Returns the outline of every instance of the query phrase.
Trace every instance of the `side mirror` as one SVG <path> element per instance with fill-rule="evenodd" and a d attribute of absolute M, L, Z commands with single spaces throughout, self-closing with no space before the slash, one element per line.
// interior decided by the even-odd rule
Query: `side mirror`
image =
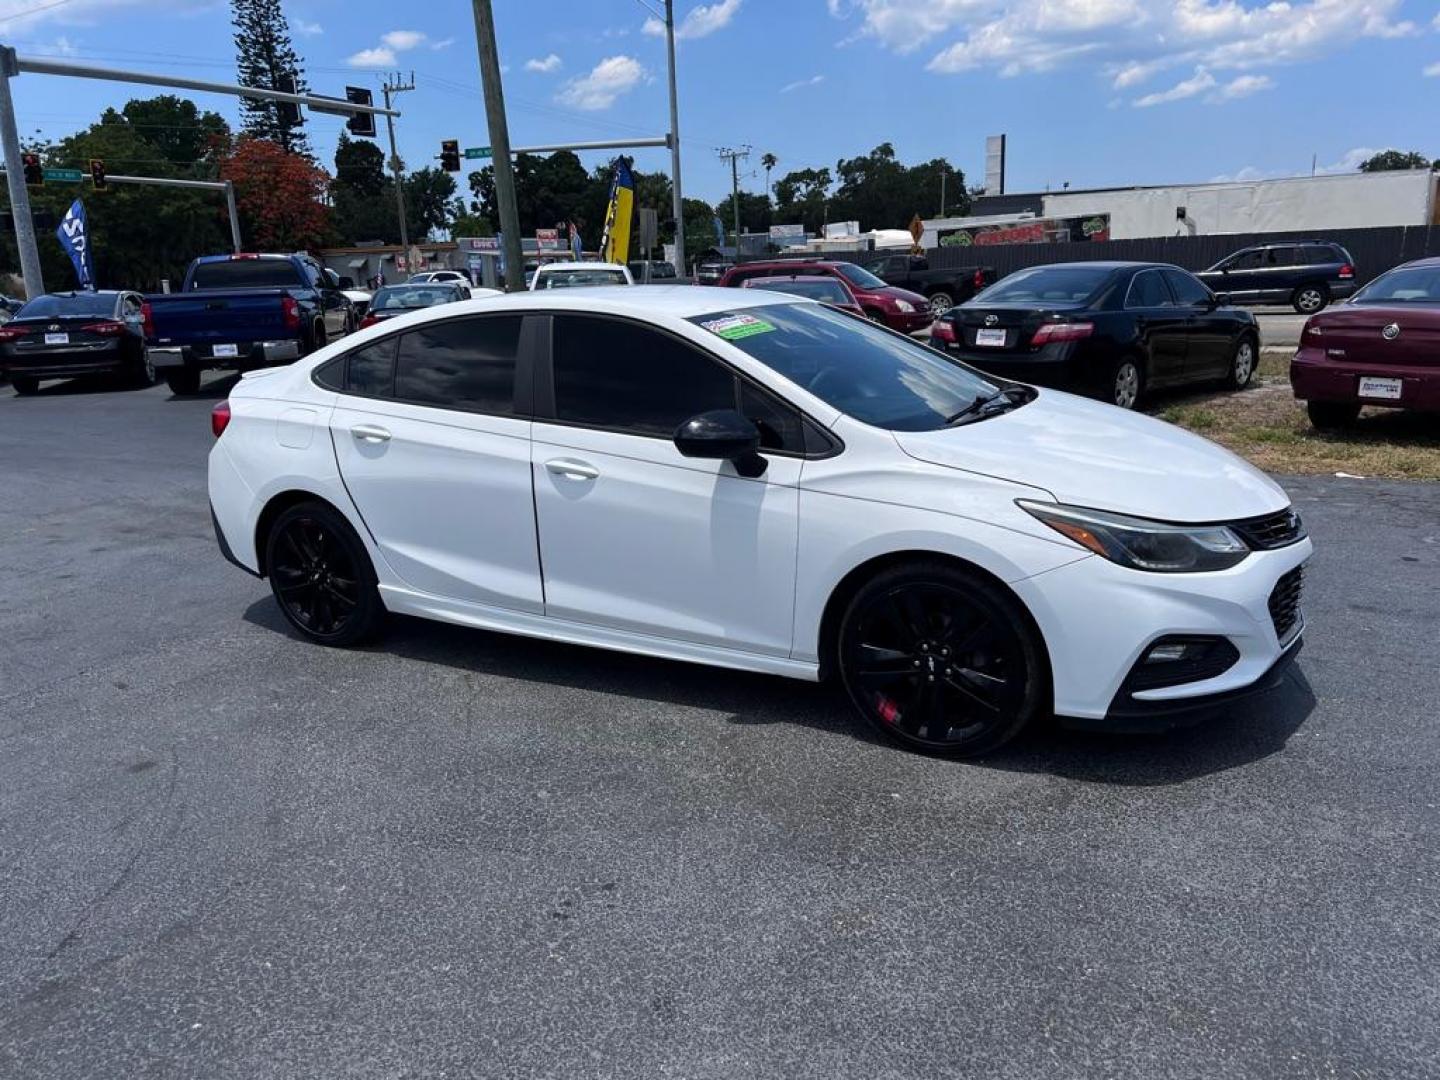
<path fill-rule="evenodd" d="M 1212 294 L 1212 302 L 1210 305 L 1212 309 L 1231 304 L 1232 297 L 1230 293 L 1220 292 Z"/>
<path fill-rule="evenodd" d="M 734 409 L 720 409 L 699 414 L 680 424 L 673 438 L 674 444 L 683 456 L 697 458 L 731 461 L 742 476 L 753 478 L 763 474 L 767 466 L 766 460 L 757 453 L 760 442 L 760 431 L 753 422 Z"/>

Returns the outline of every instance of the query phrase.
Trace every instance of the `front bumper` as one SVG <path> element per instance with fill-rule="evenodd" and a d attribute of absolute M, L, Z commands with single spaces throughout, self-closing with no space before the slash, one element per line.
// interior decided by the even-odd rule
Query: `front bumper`
<path fill-rule="evenodd" d="M 1314 548 L 1307 538 L 1283 548 L 1255 552 L 1229 570 L 1198 574 L 1161 574 L 1130 570 L 1098 557 L 1087 558 L 1012 584 L 1038 623 L 1050 657 L 1055 714 L 1084 726 L 1122 728 L 1135 727 L 1138 717 L 1182 713 L 1193 705 L 1226 701 L 1222 696 L 1258 687 L 1286 653 L 1296 648 L 1304 629 L 1281 641 L 1268 605 L 1279 579 L 1305 562 Z M 1233 644 L 1239 658 L 1218 676 L 1135 693 L 1116 711 L 1117 695 L 1134 666 L 1159 639 L 1176 636 L 1219 637 Z"/>
<path fill-rule="evenodd" d="M 293 339 L 237 343 L 236 355 L 232 357 L 215 356 L 214 346 L 151 346 L 146 350 L 156 371 L 187 367 L 202 369 L 236 369 L 276 365 L 291 362 L 299 358 L 301 354 L 300 342 Z"/>
<path fill-rule="evenodd" d="M 922 330 L 930 326 L 934 320 L 934 315 L 927 303 L 917 305 L 916 312 L 908 313 L 891 308 L 882 309 L 882 316 L 886 326 L 891 329 L 908 334 Z"/>
<path fill-rule="evenodd" d="M 1325 347 L 1302 346 L 1291 360 L 1290 379 L 1294 395 L 1298 400 L 1324 402 L 1358 403 L 1428 412 L 1440 412 L 1440 366 L 1428 367 L 1388 363 L 1363 363 L 1344 357 L 1332 357 Z M 1359 387 L 1361 376 L 1401 379 L 1402 383 L 1400 399 L 1376 399 L 1359 397 Z"/>

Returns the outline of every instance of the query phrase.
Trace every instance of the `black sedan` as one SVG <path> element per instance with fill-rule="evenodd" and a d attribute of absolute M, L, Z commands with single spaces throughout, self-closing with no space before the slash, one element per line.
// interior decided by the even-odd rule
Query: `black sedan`
<path fill-rule="evenodd" d="M 36 392 L 42 379 L 101 374 L 118 375 L 133 385 L 150 386 L 156 379 L 145 350 L 144 303 L 141 294 L 124 291 L 49 293 L 26 303 L 9 322 L 0 327 L 0 368 L 20 396 Z"/>
<path fill-rule="evenodd" d="M 376 291 L 370 301 L 368 311 L 360 326 L 365 328 L 399 315 L 433 306 L 460 301 L 472 297 L 472 290 L 459 283 L 449 281 L 436 283 L 411 283 L 385 286 Z"/>
<path fill-rule="evenodd" d="M 1249 312 L 1229 307 L 1189 272 L 1164 264 L 1120 262 L 1087 262 L 1037 267 L 1015 272 L 935 321 L 930 343 L 974 367 L 1025 382 L 1070 390 L 1133 409 L 1148 389 L 1214 381 L 1238 390 L 1249 383 L 1258 361 L 1260 341 L 1257 323 Z"/>

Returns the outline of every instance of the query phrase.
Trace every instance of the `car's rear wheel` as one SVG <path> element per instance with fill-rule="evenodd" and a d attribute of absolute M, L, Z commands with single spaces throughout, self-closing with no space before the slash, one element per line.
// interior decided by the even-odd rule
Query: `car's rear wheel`
<path fill-rule="evenodd" d="M 186 396 L 198 393 L 200 386 L 200 373 L 198 369 L 183 367 L 166 369 L 164 376 L 166 384 L 172 394 L 179 396 Z"/>
<path fill-rule="evenodd" d="M 1361 407 L 1358 402 L 1334 402 L 1312 401 L 1306 405 L 1308 417 L 1315 428 L 1322 431 L 1340 430 L 1350 426 L 1358 419 Z"/>
<path fill-rule="evenodd" d="M 39 390 L 39 379 L 32 376 L 12 375 L 9 380 L 17 395 L 26 396 L 34 394 Z"/>
<path fill-rule="evenodd" d="M 1256 348 L 1254 340 L 1248 336 L 1241 339 L 1234 350 L 1229 372 L 1226 379 L 1226 385 L 1233 390 L 1242 390 L 1251 382 L 1256 366 Z"/>
<path fill-rule="evenodd" d="M 1014 737 L 1044 706 L 1047 671 L 1038 639 L 1025 612 L 1002 589 L 980 576 L 944 563 L 917 563 L 886 570 L 862 587 L 850 601 L 839 628 L 837 665 L 843 685 L 854 708 L 887 737 L 915 750 L 963 758 L 991 751 Z"/>
<path fill-rule="evenodd" d="M 1322 286 L 1316 285 L 1306 285 L 1296 290 L 1292 298 L 1292 305 L 1298 313 L 1306 315 L 1314 314 L 1327 306 L 1329 301 L 1328 291 Z"/>
<path fill-rule="evenodd" d="M 140 388 L 147 388 L 153 386 L 157 380 L 156 371 L 147 349 L 142 346 L 138 351 L 138 355 L 133 359 L 128 367 L 127 380 L 131 385 Z"/>
<path fill-rule="evenodd" d="M 1138 362 L 1134 357 L 1123 357 L 1113 368 L 1110 380 L 1107 401 L 1123 409 L 1132 410 L 1138 405 L 1143 389 L 1144 378 Z"/>
<path fill-rule="evenodd" d="M 943 291 L 937 291 L 930 295 L 929 300 L 931 312 L 934 317 L 939 318 L 954 306 L 954 300 L 950 293 Z"/>
<path fill-rule="evenodd" d="M 284 510 L 273 522 L 266 543 L 266 569 L 275 599 L 288 622 L 305 638 L 324 645 L 343 646 L 354 644 L 374 635 L 383 623 L 384 609 L 378 593 L 373 567 L 359 537 L 339 513 L 321 502 L 305 502 Z"/>

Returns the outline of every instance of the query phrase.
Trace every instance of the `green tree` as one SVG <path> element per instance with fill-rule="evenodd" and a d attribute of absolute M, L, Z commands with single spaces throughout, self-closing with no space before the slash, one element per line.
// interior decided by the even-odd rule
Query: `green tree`
<path fill-rule="evenodd" d="M 778 158 L 773 153 L 767 152 L 761 157 L 761 164 L 765 171 L 765 191 L 767 198 L 772 197 L 773 193 L 770 180 L 772 170 L 778 163 Z"/>
<path fill-rule="evenodd" d="M 962 213 L 969 207 L 968 195 L 961 196 L 965 189 L 963 172 L 940 157 L 911 168 L 898 161 L 892 143 L 879 144 L 869 154 L 836 162 L 837 187 L 830 201 L 829 216 L 831 220 L 859 220 L 862 229 L 905 228 L 915 214 L 933 214 L 940 204 L 940 174 L 946 174 L 946 201 L 948 209 Z M 951 189 L 957 196 L 951 199 Z"/>
<path fill-rule="evenodd" d="M 296 92 L 307 92 L 301 60 L 292 45 L 287 22 L 281 9 L 280 0 L 231 0 L 234 43 L 237 51 L 237 76 L 241 85 L 270 90 L 281 90 L 281 79 L 294 76 Z M 242 130 L 246 136 L 276 143 L 287 152 L 310 156 L 310 147 L 303 131 L 304 117 L 295 118 L 274 102 L 247 98 L 241 98 Z"/>
<path fill-rule="evenodd" d="M 161 154 L 167 163 L 182 171 L 203 177 L 214 177 L 219 161 L 230 149 L 232 138 L 229 126 L 219 114 L 209 111 L 201 112 L 193 101 L 168 94 L 145 99 L 131 99 L 118 115 L 108 109 L 101 121 L 106 123 L 125 122 Z"/>
<path fill-rule="evenodd" d="M 1374 155 L 1359 165 L 1359 171 L 1366 172 L 1394 171 L 1416 169 L 1431 169 L 1440 170 L 1440 160 L 1433 161 L 1417 151 L 1403 152 L 1392 149 L 1387 149 Z"/>
<path fill-rule="evenodd" d="M 454 214 L 455 179 L 447 172 L 433 167 L 425 167 L 410 174 L 405 179 L 404 184 L 407 225 L 411 238 L 423 238 L 434 232 L 445 232 Z"/>
<path fill-rule="evenodd" d="M 358 194 L 372 196 L 381 193 L 387 181 L 384 154 L 374 143 L 363 139 L 352 140 L 342 131 L 339 137 L 334 159 L 335 167 L 334 186 L 345 186 Z"/>
<path fill-rule="evenodd" d="M 793 170 L 778 180 L 774 188 L 776 206 L 774 216 L 777 223 L 787 224 L 802 223 L 808 233 L 820 235 L 826 221 L 826 199 L 833 180 L 828 167 Z"/>

